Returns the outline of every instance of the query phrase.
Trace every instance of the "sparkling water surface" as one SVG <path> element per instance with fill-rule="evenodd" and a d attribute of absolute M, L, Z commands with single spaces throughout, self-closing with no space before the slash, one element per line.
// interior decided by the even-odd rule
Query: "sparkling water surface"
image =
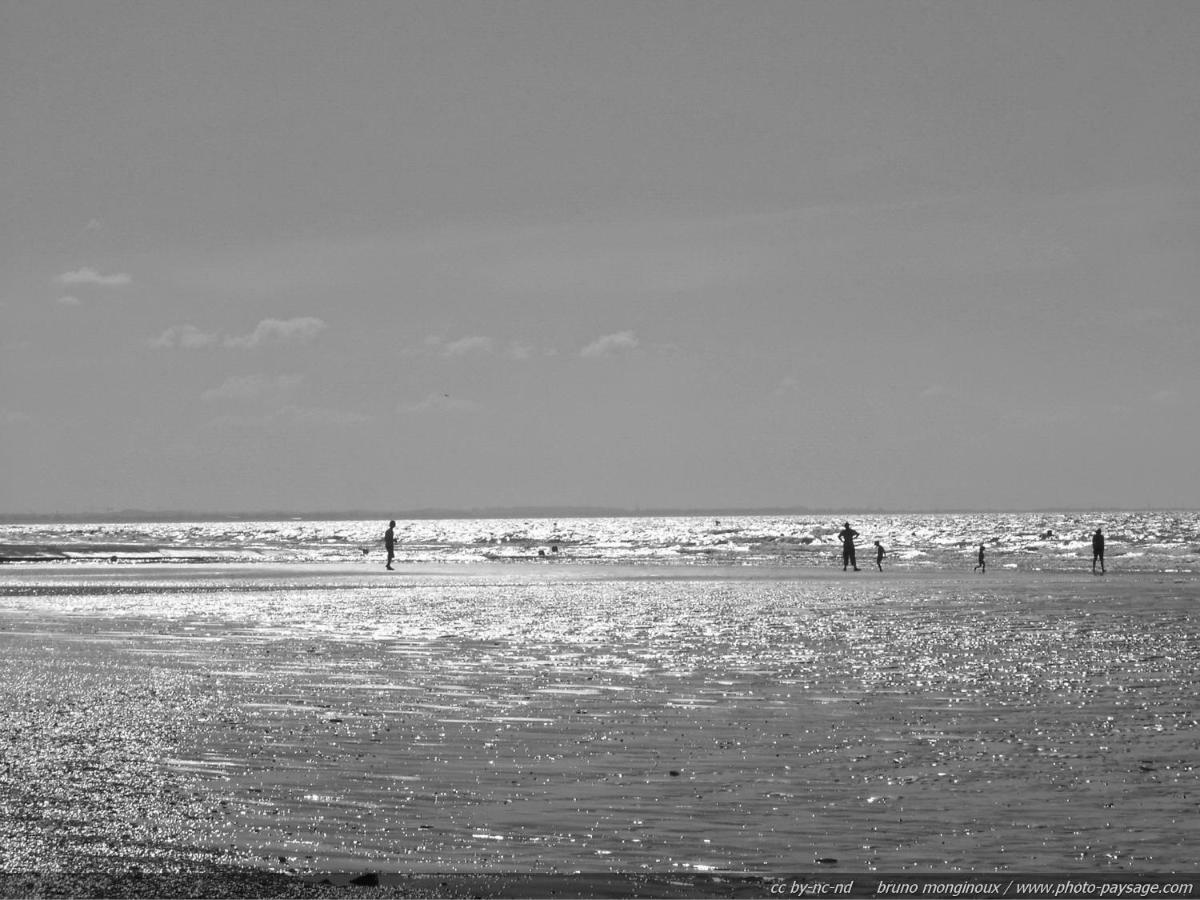
<path fill-rule="evenodd" d="M 397 558 L 403 562 L 561 561 L 589 563 L 653 563 L 714 565 L 823 566 L 840 562 L 841 545 L 836 535 L 846 517 L 738 516 L 716 518 L 691 516 L 536 519 L 422 519 L 397 521 Z M 1148 512 L 921 514 L 893 514 L 850 517 L 857 531 L 859 567 L 874 566 L 875 540 L 885 546 L 887 567 L 920 571 L 951 569 L 973 564 L 979 545 L 986 544 L 989 566 L 1026 571 L 1069 571 L 1091 566 L 1091 532 L 1102 526 L 1107 538 L 1106 562 L 1121 570 L 1191 572 L 1200 567 L 1200 512 Z M 358 561 L 368 566 L 381 560 L 384 521 L 294 519 L 282 521 L 0 525 L 0 560 L 320 562 Z"/>
<path fill-rule="evenodd" d="M 196 840 L 240 849 L 266 867 L 325 870 L 448 871 L 781 871 L 833 864 L 849 870 L 1174 870 L 1189 864 L 1200 829 L 1196 814 L 1198 583 L 1190 575 L 1015 572 L 866 575 L 808 569 L 562 564 L 413 565 L 395 574 L 348 565 L 52 566 L 1 582 L 9 627 L 39 628 L 40 652 L 62 660 L 70 648 L 102 648 L 104 665 L 174 689 L 188 726 L 160 767 L 210 797 L 215 813 Z"/>

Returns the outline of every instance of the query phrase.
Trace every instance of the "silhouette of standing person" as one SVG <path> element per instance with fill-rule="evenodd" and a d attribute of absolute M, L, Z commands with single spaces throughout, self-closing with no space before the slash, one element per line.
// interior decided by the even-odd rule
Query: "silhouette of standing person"
<path fill-rule="evenodd" d="M 394 558 L 395 544 L 395 540 L 394 529 L 396 524 L 395 520 L 391 520 L 387 529 L 384 535 L 384 543 L 387 555 L 386 569 L 392 570 L 392 563 Z"/>
<path fill-rule="evenodd" d="M 980 544 L 978 552 L 978 561 L 973 570 L 979 570 L 983 573 L 986 573 L 985 544 Z"/>
<path fill-rule="evenodd" d="M 874 542 L 876 549 L 876 561 L 878 570 L 882 572 L 882 561 L 885 555 L 885 550 L 881 543 L 878 540 Z"/>
<path fill-rule="evenodd" d="M 843 545 L 843 570 L 846 571 L 848 565 L 852 567 L 854 571 L 860 571 L 856 563 L 854 540 L 859 534 L 856 530 L 852 529 L 849 522 L 846 522 L 842 531 L 838 533 Z"/>
<path fill-rule="evenodd" d="M 1092 563 L 1092 571 L 1095 575 L 1097 561 L 1099 562 L 1101 570 L 1101 574 L 1105 574 L 1104 558 L 1105 540 L 1104 536 L 1099 526 L 1094 533 L 1092 539 L 1093 558 Z"/>

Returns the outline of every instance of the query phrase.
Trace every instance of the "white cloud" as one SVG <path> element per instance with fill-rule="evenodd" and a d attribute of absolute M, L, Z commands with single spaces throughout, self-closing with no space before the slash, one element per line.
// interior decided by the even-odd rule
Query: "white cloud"
<path fill-rule="evenodd" d="M 302 376 L 293 374 L 277 375 L 254 374 L 245 376 L 234 376 L 226 379 L 220 386 L 207 390 L 202 394 L 202 398 L 207 401 L 234 400 L 256 400 L 281 395 L 298 386 L 303 380 Z"/>
<path fill-rule="evenodd" d="M 431 393 L 420 401 L 409 403 L 403 403 L 397 406 L 397 412 L 405 415 L 435 412 L 463 412 L 475 409 L 476 405 L 471 401 L 454 397 L 448 394 Z"/>
<path fill-rule="evenodd" d="M 484 336 L 468 336 L 446 344 L 444 351 L 447 356 L 459 356 L 477 352 L 482 353 L 490 353 L 493 345 L 492 339 Z"/>
<path fill-rule="evenodd" d="M 150 339 L 150 346 L 158 348 L 178 348 L 194 349 L 213 345 L 217 340 L 216 335 L 205 333 L 191 324 L 172 326 L 166 330 L 159 337 Z"/>
<path fill-rule="evenodd" d="M 580 352 L 580 356 L 593 358 L 607 356 L 626 350 L 630 350 L 638 346 L 639 341 L 632 331 L 624 331 L 602 336 L 586 346 Z"/>
<path fill-rule="evenodd" d="M 522 361 L 531 359 L 534 354 L 534 349 L 529 345 L 513 341 L 505 348 L 505 356 L 510 359 Z"/>
<path fill-rule="evenodd" d="M 299 317 L 290 320 L 268 319 L 261 320 L 253 331 L 247 335 L 228 337 L 223 342 L 226 347 L 253 349 L 270 343 L 307 343 L 328 326 L 323 320 L 313 317 Z"/>
<path fill-rule="evenodd" d="M 82 303 L 77 297 L 70 295 L 65 295 L 58 298 L 56 302 L 60 305 L 67 306 L 78 306 Z"/>
<path fill-rule="evenodd" d="M 448 358 L 463 357 L 474 355 L 499 355 L 511 360 L 522 361 L 532 359 L 537 352 L 535 347 L 523 341 L 513 340 L 501 345 L 492 337 L 480 335 L 469 335 L 453 340 L 447 340 L 440 336 L 433 335 L 425 338 L 423 343 L 427 352 Z M 551 351 L 546 351 L 546 355 L 551 355 Z"/>
<path fill-rule="evenodd" d="M 237 336 L 228 336 L 222 339 L 216 334 L 206 333 L 189 324 L 172 326 L 148 343 L 152 346 L 162 348 L 180 347 L 187 348 L 197 348 L 211 346 L 219 342 L 230 348 L 252 349 L 272 343 L 307 343 L 327 327 L 323 320 L 311 317 L 301 317 L 288 320 L 264 319 L 248 334 Z"/>
<path fill-rule="evenodd" d="M 29 421 L 30 417 L 24 412 L 17 410 L 0 410 L 0 424 L 7 425 L 13 425 L 23 423 Z"/>
<path fill-rule="evenodd" d="M 57 283 L 65 285 L 90 285 L 112 287 L 129 285 L 133 282 L 131 276 L 125 273 L 103 274 L 90 267 L 84 267 L 77 270 L 68 272 L 59 275 L 54 279 Z"/>

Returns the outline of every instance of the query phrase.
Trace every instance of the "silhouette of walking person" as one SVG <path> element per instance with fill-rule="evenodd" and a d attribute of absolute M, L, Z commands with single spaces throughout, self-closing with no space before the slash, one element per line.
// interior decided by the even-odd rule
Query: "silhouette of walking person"
<path fill-rule="evenodd" d="M 842 531 L 837 534 L 843 545 L 843 571 L 846 571 L 848 565 L 852 567 L 854 571 L 860 571 L 856 563 L 854 540 L 859 534 L 856 530 L 852 529 L 849 522 L 846 522 Z"/>
<path fill-rule="evenodd" d="M 978 552 L 978 561 L 972 571 L 979 570 L 985 574 L 986 572 L 985 546 L 984 544 L 980 544 Z"/>
<path fill-rule="evenodd" d="M 878 570 L 882 572 L 882 561 L 885 555 L 885 549 L 877 539 L 874 543 L 876 550 L 876 562 Z"/>
<path fill-rule="evenodd" d="M 387 529 L 384 535 L 384 543 L 387 555 L 386 569 L 392 570 L 392 563 L 394 558 L 395 544 L 395 540 L 394 529 L 396 524 L 395 520 L 391 520 Z"/>
<path fill-rule="evenodd" d="M 1105 542 L 1105 538 L 1099 526 L 1094 533 L 1092 539 L 1092 548 L 1093 552 L 1092 569 L 1093 574 L 1095 574 L 1097 561 L 1099 562 L 1101 570 L 1101 574 L 1105 574 L 1104 558 Z"/>

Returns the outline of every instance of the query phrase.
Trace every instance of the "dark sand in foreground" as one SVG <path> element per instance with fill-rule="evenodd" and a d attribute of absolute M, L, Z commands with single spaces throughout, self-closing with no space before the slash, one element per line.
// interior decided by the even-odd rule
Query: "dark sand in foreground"
<path fill-rule="evenodd" d="M 569 872 L 643 874 L 646 896 L 689 892 L 673 875 L 737 872 L 1166 872 L 1192 870 L 1200 831 L 1196 792 L 1199 580 L 1192 576 L 902 576 L 785 570 L 556 568 L 526 566 L 414 568 L 394 575 L 352 566 L 236 567 L 29 566 L 0 570 L 0 652 L 5 708 L 0 805 L 7 893 L 118 894 L 138 873 L 151 894 L 172 892 L 160 875 L 249 895 L 313 891 L 307 882 L 273 877 L 383 874 L 384 893 L 545 895 L 570 888 Z M 394 873 L 426 874 L 418 881 L 389 878 Z"/>

